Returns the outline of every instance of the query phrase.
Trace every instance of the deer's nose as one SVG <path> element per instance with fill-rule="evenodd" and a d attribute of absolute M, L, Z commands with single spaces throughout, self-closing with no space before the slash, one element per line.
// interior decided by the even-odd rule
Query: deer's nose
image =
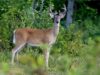
<path fill-rule="evenodd" d="M 56 23 L 59 23 L 57 20 Z"/>

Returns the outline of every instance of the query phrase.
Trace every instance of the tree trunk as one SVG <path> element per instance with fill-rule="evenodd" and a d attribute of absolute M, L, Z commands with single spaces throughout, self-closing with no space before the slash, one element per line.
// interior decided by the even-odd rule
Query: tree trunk
<path fill-rule="evenodd" d="M 74 5 L 74 0 L 68 0 L 68 4 L 67 8 L 68 12 L 67 10 L 66 21 L 66 27 L 68 27 L 72 22 L 73 9 Z"/>

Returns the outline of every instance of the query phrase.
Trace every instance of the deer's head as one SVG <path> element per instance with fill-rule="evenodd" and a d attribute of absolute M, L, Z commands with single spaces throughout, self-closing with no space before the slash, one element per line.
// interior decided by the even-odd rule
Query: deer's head
<path fill-rule="evenodd" d="M 66 16 L 66 7 L 65 4 L 63 9 L 62 7 L 63 11 L 64 12 L 59 11 L 59 12 L 51 10 L 51 7 L 50 9 L 50 13 L 49 13 L 51 17 L 52 19 L 53 17 L 54 23 L 55 24 L 59 24 L 61 19 L 64 18 L 65 14 Z"/>

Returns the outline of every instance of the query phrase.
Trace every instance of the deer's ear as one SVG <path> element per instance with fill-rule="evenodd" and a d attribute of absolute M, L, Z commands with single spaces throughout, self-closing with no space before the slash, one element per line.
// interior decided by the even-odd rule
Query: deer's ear
<path fill-rule="evenodd" d="M 60 13 L 59 15 L 61 19 L 65 17 L 64 16 L 67 14 L 65 13 Z"/>
<path fill-rule="evenodd" d="M 49 9 L 49 14 L 51 18 L 54 18 L 55 13 L 54 10 L 53 6 L 50 6 Z"/>
<path fill-rule="evenodd" d="M 57 11 L 52 12 L 48 13 L 50 14 L 51 18 L 54 18 L 55 15 L 57 15 Z"/>
<path fill-rule="evenodd" d="M 54 18 L 54 13 L 50 12 L 49 14 L 51 18 Z"/>

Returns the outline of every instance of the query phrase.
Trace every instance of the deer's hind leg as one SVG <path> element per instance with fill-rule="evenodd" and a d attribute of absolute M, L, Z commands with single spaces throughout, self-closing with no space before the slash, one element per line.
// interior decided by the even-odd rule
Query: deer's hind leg
<path fill-rule="evenodd" d="M 19 44 L 15 45 L 15 46 L 12 50 L 12 56 L 11 63 L 14 64 L 14 60 L 16 55 L 16 53 L 18 57 L 18 53 L 25 44 L 26 43 L 22 44 Z"/>

